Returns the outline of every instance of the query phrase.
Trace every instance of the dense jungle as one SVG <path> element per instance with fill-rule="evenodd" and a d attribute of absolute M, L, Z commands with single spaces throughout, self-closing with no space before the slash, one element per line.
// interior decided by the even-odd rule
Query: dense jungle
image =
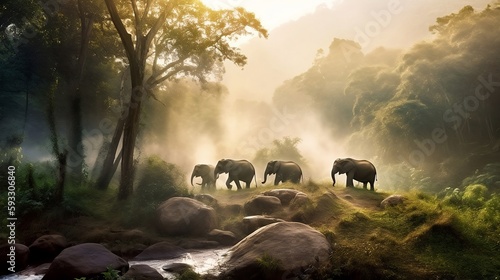
<path fill-rule="evenodd" d="M 0 4 L 0 198 L 2 279 L 233 279 L 500 279 L 500 86 L 500 1 L 425 1 L 393 0 L 295 1 L 103 0 L 6 0 Z M 208 269 L 195 259 L 174 272 L 166 268 L 165 261 L 197 252 L 221 252 Z M 68 270 L 71 254 L 83 259 L 77 249 L 94 256 L 94 267 L 88 269 L 82 260 Z M 373 179 L 364 179 L 358 160 L 366 160 L 373 168 Z M 358 173 L 336 166 L 341 162 L 355 162 Z M 149 260 L 165 262 L 144 268 L 145 253 Z M 279 163 L 297 176 L 292 178 L 277 167 Z"/>

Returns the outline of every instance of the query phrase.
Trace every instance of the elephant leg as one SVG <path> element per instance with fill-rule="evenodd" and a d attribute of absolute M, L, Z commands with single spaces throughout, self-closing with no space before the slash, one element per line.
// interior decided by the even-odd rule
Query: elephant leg
<path fill-rule="evenodd" d="M 233 189 L 232 188 L 232 185 L 231 184 L 232 180 L 229 176 L 226 182 L 226 185 L 229 190 Z"/>
<path fill-rule="evenodd" d="M 251 180 L 246 182 L 245 182 L 247 190 L 249 187 L 250 189 L 251 184 Z"/>
<path fill-rule="evenodd" d="M 374 191 L 374 182 L 372 181 L 368 182 L 370 183 L 370 191 Z"/>
<path fill-rule="evenodd" d="M 346 187 L 354 187 L 353 180 L 354 176 L 354 172 L 348 172 L 347 174 Z"/>
<path fill-rule="evenodd" d="M 240 181 L 237 179 L 234 180 L 234 181 L 236 185 L 238 190 L 239 190 L 243 189 L 241 187 Z"/>
<path fill-rule="evenodd" d="M 281 180 L 281 176 L 278 176 L 278 174 L 276 174 L 274 182 L 274 185 L 277 186 Z"/>
<path fill-rule="evenodd" d="M 367 189 L 367 182 L 364 182 L 363 184 L 363 188 L 366 189 Z"/>

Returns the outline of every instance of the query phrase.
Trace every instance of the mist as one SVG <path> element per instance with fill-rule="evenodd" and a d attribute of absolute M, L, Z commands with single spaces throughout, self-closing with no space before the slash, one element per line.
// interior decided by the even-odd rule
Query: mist
<path fill-rule="evenodd" d="M 332 163 L 337 158 L 348 157 L 369 159 L 377 166 L 379 175 L 378 189 L 411 188 L 407 181 L 418 170 L 429 170 L 437 178 L 446 180 L 462 167 L 450 163 L 452 159 L 473 151 L 478 153 L 493 152 L 499 132 L 499 123 L 491 108 L 498 103 L 497 97 L 491 98 L 481 108 L 470 112 L 472 117 L 461 121 L 459 130 L 442 116 L 454 102 L 459 102 L 470 93 L 472 86 L 461 85 L 460 80 L 466 79 L 472 84 L 483 74 L 483 79 L 498 80 L 499 67 L 486 62 L 496 56 L 493 52 L 500 44 L 490 25 L 498 19 L 498 8 L 451 7 L 443 4 L 419 16 L 426 4 L 401 2 L 405 9 L 383 31 L 384 36 L 374 38 L 368 47 L 352 39 L 352 26 L 359 26 L 366 21 L 366 13 L 381 8 L 374 4 L 364 6 L 359 16 L 342 17 L 346 9 L 354 9 L 354 3 L 348 2 L 332 10 L 322 6 L 313 14 L 274 29 L 268 41 L 255 39 L 240 47 L 248 57 L 249 63 L 243 70 L 228 66 L 223 81 L 201 86 L 188 80 L 171 83 L 159 93 L 166 107 L 152 100 L 150 114 L 145 113 L 144 155 L 160 155 L 164 160 L 177 164 L 188 174 L 194 165 L 200 163 L 215 164 L 222 158 L 247 159 L 255 163 L 258 181 L 262 178 L 265 165 L 263 154 L 281 156 L 267 160 L 294 160 L 300 162 L 304 170 L 304 178 L 320 182 L 329 181 Z M 272 152 L 279 145 L 285 143 L 287 139 L 297 139 L 293 144 L 301 156 Z M 446 136 L 444 143 L 430 143 L 437 128 Z M 326 19 L 332 30 L 323 28 L 320 32 L 309 32 Z M 473 27 L 473 35 L 457 37 L 463 31 Z M 469 129 L 477 118 L 476 131 L 481 131 L 480 136 Z M 490 122 L 485 126 L 478 125 L 482 119 Z M 478 151 L 480 145 L 488 145 L 485 151 Z M 326 49 L 322 40 L 331 41 Z M 462 178 L 454 178 L 459 185 Z M 437 23 L 435 15 L 441 12 Z M 478 143 L 473 149 L 470 143 Z M 463 140 L 476 135 L 475 139 Z"/>
<path fill-rule="evenodd" d="M 463 177 L 493 161 L 499 150 L 500 117 L 496 111 L 500 101 L 494 90 L 500 75 L 497 50 L 500 46 L 497 24 L 499 20 L 497 3 L 487 8 L 488 1 L 448 1 L 437 3 L 426 1 L 379 1 L 358 0 L 341 2 L 331 6 L 319 6 L 315 12 L 270 30 L 269 39 L 255 38 L 238 46 L 248 59 L 244 69 L 226 63 L 223 78 L 202 84 L 185 78 L 169 82 L 155 90 L 156 99 L 148 98 L 141 117 L 141 129 L 137 145 L 139 163 L 152 154 L 178 166 L 187 175 L 196 163 L 215 164 L 222 158 L 247 159 L 255 164 L 258 182 L 262 179 L 266 160 L 293 160 L 300 163 L 306 180 L 329 183 L 332 164 L 336 158 L 348 157 L 371 160 L 378 169 L 378 189 L 410 188 L 419 184 L 420 176 L 437 178 L 435 184 L 461 184 Z M 95 124 L 107 118 L 125 97 L 111 88 L 121 88 L 124 68 L 117 67 L 116 71 L 104 77 L 88 77 L 101 82 L 87 85 L 95 94 L 86 98 L 83 113 L 87 120 L 84 126 L 86 165 L 95 171 L 103 143 L 112 136 L 112 132 L 102 134 Z M 23 151 L 26 160 L 50 161 L 50 142 L 43 109 L 30 111 Z M 102 92 L 107 92 L 114 103 L 96 105 Z M 65 119 L 60 118 L 58 128 L 63 136 L 66 132 Z M 62 117 L 71 108 L 56 104 Z M 477 97 L 474 90 L 479 85 L 488 90 Z M 62 94 L 59 104 L 68 103 Z M 98 172 L 90 172 L 92 180 Z M 217 183 L 223 185 L 224 175 Z M 18 127 L 22 117 L 16 117 Z"/>

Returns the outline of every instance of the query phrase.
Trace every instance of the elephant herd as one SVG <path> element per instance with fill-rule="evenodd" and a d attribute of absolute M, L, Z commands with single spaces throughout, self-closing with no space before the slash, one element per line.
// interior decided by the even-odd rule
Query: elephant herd
<path fill-rule="evenodd" d="M 253 178 L 257 187 L 255 167 L 249 161 L 245 160 L 221 159 L 215 166 L 206 164 L 199 164 L 195 165 L 191 175 L 191 185 L 193 185 L 193 178 L 197 177 L 201 177 L 202 181 L 200 185 L 202 189 L 215 189 L 216 181 L 221 173 L 228 173 L 226 184 L 227 189 L 232 189 L 232 182 L 234 182 L 238 190 L 242 189 L 240 181 L 246 183 L 245 187 L 249 189 Z M 372 163 L 366 160 L 358 160 L 350 158 L 344 158 L 335 160 L 331 171 L 331 175 L 334 187 L 336 185 L 335 174 L 346 174 L 347 178 L 346 187 L 354 187 L 353 180 L 363 183 L 363 186 L 366 190 L 368 182 L 370 185 L 370 190 L 374 192 L 374 185 L 376 178 L 376 168 Z M 266 183 L 268 175 L 275 175 L 274 185 L 278 185 L 281 182 L 291 182 L 296 184 L 300 183 L 303 176 L 301 167 L 296 163 L 292 161 L 269 161 L 264 172 L 264 180 L 262 184 Z"/>

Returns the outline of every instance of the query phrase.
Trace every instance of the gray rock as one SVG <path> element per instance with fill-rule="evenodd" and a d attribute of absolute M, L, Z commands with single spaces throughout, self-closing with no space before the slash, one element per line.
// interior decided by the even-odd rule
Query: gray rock
<path fill-rule="evenodd" d="M 284 222 L 284 220 L 276 218 L 266 216 L 262 215 L 256 215 L 252 216 L 248 216 L 243 218 L 243 223 L 245 226 L 247 234 L 248 233 L 250 233 L 264 226 L 274 223 L 280 222 Z"/>
<path fill-rule="evenodd" d="M 217 223 L 216 213 L 214 209 L 194 199 L 182 197 L 175 197 L 169 199 L 161 204 L 158 208 L 157 214 L 158 216 L 158 227 L 160 231 L 168 235 L 177 235 L 200 236 L 206 235 L 209 232 L 216 227 Z"/>
<path fill-rule="evenodd" d="M 1 267 L 0 275 L 4 275 L 9 274 L 13 272 L 8 269 L 14 266 L 14 272 L 17 272 L 25 269 L 28 265 L 30 251 L 28 247 L 22 244 L 16 244 L 12 245 L 7 243 L 1 246 L 0 247 L 0 262 L 1 260 L 0 269 Z M 11 247 L 14 247 L 14 251 L 11 251 Z"/>
<path fill-rule="evenodd" d="M 161 268 L 165 271 L 173 273 L 181 273 L 187 269 L 193 269 L 193 266 L 190 265 L 185 263 L 172 263 L 170 264 L 165 265 Z"/>
<path fill-rule="evenodd" d="M 238 241 L 234 233 L 230 231 L 225 231 L 217 229 L 215 229 L 208 233 L 207 238 L 208 240 L 215 241 L 222 245 L 230 246 L 236 244 Z"/>
<path fill-rule="evenodd" d="M 172 244 L 168 242 L 160 242 L 146 248 L 146 249 L 132 259 L 135 261 L 158 260 L 165 259 L 170 259 L 179 257 L 185 254 L 186 250 L 178 246 Z"/>
<path fill-rule="evenodd" d="M 228 260 L 222 265 L 223 269 L 221 276 L 222 279 L 230 278 L 233 279 L 293 279 L 294 273 L 299 272 L 304 268 L 312 266 L 318 267 L 327 264 L 331 251 L 331 247 L 324 235 L 307 225 L 301 223 L 289 222 L 280 222 L 263 227 L 252 233 L 230 249 Z M 261 263 L 264 256 L 267 262 L 271 261 L 275 264 L 271 271 L 264 269 Z"/>
<path fill-rule="evenodd" d="M 300 192 L 296 194 L 296 195 L 292 200 L 289 207 L 292 209 L 297 209 L 304 205 L 308 204 L 310 201 L 310 200 L 307 194 Z"/>
<path fill-rule="evenodd" d="M 215 206 L 218 205 L 218 201 L 212 195 L 208 194 L 196 194 L 193 198 L 203 203 L 211 206 Z"/>
<path fill-rule="evenodd" d="M 55 234 L 53 235 L 44 235 L 35 240 L 29 247 L 30 253 L 30 260 L 32 263 L 39 264 L 43 263 L 50 262 L 62 251 L 68 246 L 67 241 L 65 237 L 60 235 Z"/>
<path fill-rule="evenodd" d="M 94 243 L 85 243 L 66 248 L 54 259 L 42 280 L 54 280 L 71 279 L 84 277 L 88 278 L 95 277 L 109 269 L 113 269 L 124 273 L 129 269 L 129 264 L 123 259 L 112 253 L 102 245 Z"/>
<path fill-rule="evenodd" d="M 270 214 L 280 210 L 283 208 L 280 199 L 274 196 L 270 196 L 258 195 L 249 201 L 244 204 L 244 209 L 246 214 L 249 215 Z"/>
<path fill-rule="evenodd" d="M 380 204 L 381 207 L 383 208 L 396 206 L 402 204 L 403 204 L 406 199 L 404 196 L 400 195 L 391 195 L 384 199 Z"/>
<path fill-rule="evenodd" d="M 297 194 L 301 193 L 304 194 L 301 192 L 296 190 L 290 189 L 272 189 L 274 190 L 267 191 L 263 193 L 264 195 L 269 196 L 273 196 L 279 198 L 282 204 L 282 205 L 286 206 L 290 204 L 290 203 L 294 198 Z"/>
<path fill-rule="evenodd" d="M 143 264 L 138 264 L 136 265 L 132 265 L 130 268 L 120 279 L 125 280 L 162 280 L 164 279 L 162 275 L 155 269 L 147 265 Z"/>

